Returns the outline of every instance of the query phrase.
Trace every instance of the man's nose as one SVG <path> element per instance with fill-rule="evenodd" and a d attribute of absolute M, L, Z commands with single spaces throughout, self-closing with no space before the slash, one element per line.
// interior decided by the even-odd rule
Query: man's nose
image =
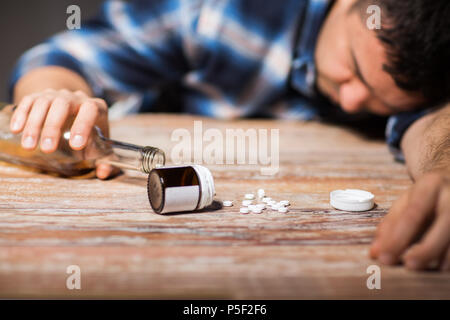
<path fill-rule="evenodd" d="M 360 82 L 356 80 L 352 80 L 345 83 L 341 84 L 339 91 L 339 101 L 341 106 L 343 110 L 349 113 L 357 113 L 364 110 L 367 101 L 370 95 L 370 93 L 366 87 Z"/>

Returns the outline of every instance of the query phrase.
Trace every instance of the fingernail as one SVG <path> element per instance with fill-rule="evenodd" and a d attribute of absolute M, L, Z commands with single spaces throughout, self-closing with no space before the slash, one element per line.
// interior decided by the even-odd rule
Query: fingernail
<path fill-rule="evenodd" d="M 22 143 L 22 146 L 25 148 L 32 148 L 34 147 L 34 143 L 35 141 L 33 137 L 32 136 L 28 136 L 26 137 L 25 137 Z"/>
<path fill-rule="evenodd" d="M 84 140 L 82 136 L 80 135 L 75 135 L 72 141 L 72 145 L 75 147 L 81 147 L 83 144 Z"/>
<path fill-rule="evenodd" d="M 45 138 L 42 143 L 42 149 L 47 149 L 47 150 L 52 148 L 53 145 L 52 140 L 51 138 Z"/>
<path fill-rule="evenodd" d="M 12 124 L 11 129 L 13 131 L 18 131 L 20 128 L 20 123 L 17 121 L 16 121 Z"/>
<path fill-rule="evenodd" d="M 379 261 L 382 263 L 387 265 L 391 265 L 395 263 L 395 259 L 394 258 L 391 254 L 384 253 L 379 256 Z"/>

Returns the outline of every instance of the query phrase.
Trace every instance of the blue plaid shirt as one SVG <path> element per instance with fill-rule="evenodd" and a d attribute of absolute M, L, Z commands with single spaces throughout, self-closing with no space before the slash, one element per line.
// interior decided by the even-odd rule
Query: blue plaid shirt
<path fill-rule="evenodd" d="M 96 19 L 83 23 L 81 29 L 63 32 L 54 36 L 44 43 L 33 48 L 23 55 L 14 71 L 11 86 L 24 74 L 34 68 L 49 65 L 63 66 L 80 74 L 90 85 L 96 95 L 115 105 L 110 110 L 115 115 L 153 110 L 154 102 L 164 87 L 177 83 L 182 100 L 183 111 L 228 119 L 240 117 L 261 116 L 309 120 L 335 113 L 337 108 L 319 99 L 315 86 L 314 52 L 317 36 L 330 6 L 331 0 L 142 0 L 116 1 L 104 2 L 100 14 Z M 387 132 L 387 140 L 393 151 L 397 150 L 403 133 L 421 114 L 391 116 Z"/>

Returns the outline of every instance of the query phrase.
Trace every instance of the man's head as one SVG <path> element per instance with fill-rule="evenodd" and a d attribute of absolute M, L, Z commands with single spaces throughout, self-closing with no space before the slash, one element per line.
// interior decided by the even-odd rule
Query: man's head
<path fill-rule="evenodd" d="M 387 115 L 448 101 L 450 93 L 450 2 L 446 0 L 336 0 L 321 30 L 317 44 L 315 56 L 318 74 L 317 83 L 319 90 L 349 113 L 367 111 L 381 115 Z M 381 30 L 369 30 L 366 22 L 371 16 L 366 9 L 371 5 L 378 5 L 381 9 Z"/>

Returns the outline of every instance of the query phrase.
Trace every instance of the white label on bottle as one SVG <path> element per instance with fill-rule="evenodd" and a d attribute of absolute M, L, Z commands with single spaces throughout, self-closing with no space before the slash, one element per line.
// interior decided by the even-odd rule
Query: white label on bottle
<path fill-rule="evenodd" d="M 198 185 L 194 186 L 170 187 L 165 189 L 165 202 L 164 207 L 161 213 L 175 212 L 192 211 L 196 209 L 198 202 L 200 194 L 199 186 Z"/>

